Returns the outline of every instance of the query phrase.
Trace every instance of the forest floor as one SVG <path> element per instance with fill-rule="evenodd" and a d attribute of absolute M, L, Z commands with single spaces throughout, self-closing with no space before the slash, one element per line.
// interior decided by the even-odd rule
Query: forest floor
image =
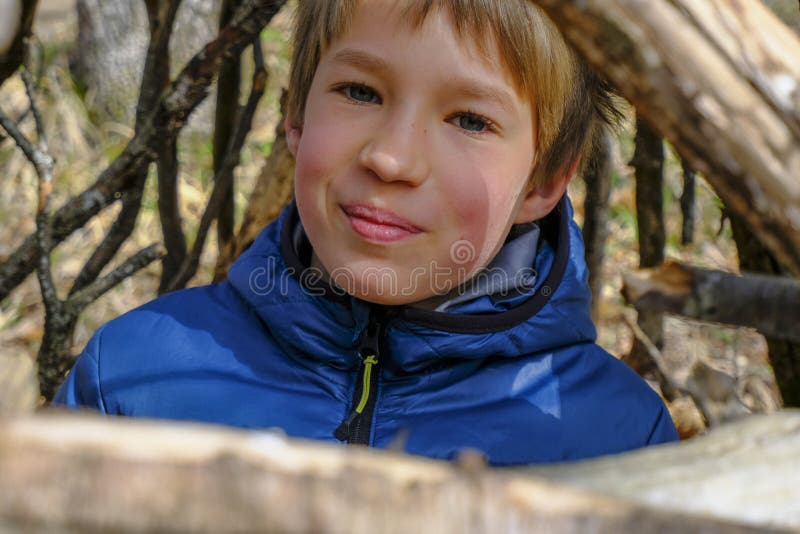
<path fill-rule="evenodd" d="M 56 207 L 91 183 L 121 149 L 131 133 L 130 126 L 101 121 L 86 109 L 86 95 L 77 89 L 69 69 L 69 56 L 74 48 L 75 32 L 74 0 L 44 0 L 36 29 L 43 50 L 44 74 L 41 83 L 41 102 L 51 149 L 57 160 L 53 203 Z M 725 381 L 731 393 L 719 408 L 723 420 L 741 397 L 753 412 L 778 407 L 779 400 L 770 369 L 763 337 L 751 330 L 666 317 L 663 357 L 675 381 L 682 386 L 695 384 L 706 389 L 716 386 L 703 381 Z M 635 270 L 638 263 L 634 179 L 628 163 L 633 152 L 632 132 L 630 127 L 620 134 L 616 147 L 609 239 L 607 243 L 598 328 L 598 343 L 619 358 L 630 352 L 633 336 L 627 321 L 635 320 L 635 311 L 626 306 L 620 294 L 622 272 Z M 736 272 L 738 261 L 728 221 L 723 220 L 720 201 L 702 178 L 698 182 L 695 242 L 686 246 L 680 244 L 681 165 L 669 149 L 665 173 L 665 214 L 668 232 L 667 257 L 700 266 Z M 0 142 L 0 259 L 7 257 L 34 228 L 36 178 L 29 164 L 8 139 Z M 278 115 L 275 102 L 287 75 L 285 45 L 288 20 L 283 16 L 264 42 L 270 70 L 270 91 L 257 116 L 237 176 L 237 213 L 239 217 L 271 142 Z M 36 279 L 32 275 L 0 305 L 0 349 L 2 353 L 34 358 L 43 332 L 43 309 Z M 81 317 L 74 340 L 75 353 L 79 352 L 95 329 L 107 321 L 155 297 L 159 268 L 153 264 L 90 306 Z M 210 140 L 184 135 L 180 148 L 182 210 L 187 226 L 196 225 L 210 190 Z M 59 246 L 52 256 L 57 283 L 64 292 L 111 223 L 119 207 L 110 208 Z M 117 262 L 157 239 L 160 233 L 153 180 L 150 181 L 136 231 L 117 256 Z M 16 118 L 28 108 L 21 82 L 16 78 L 8 80 L 0 91 L 0 107 Z M 209 282 L 216 256 L 215 244 L 209 243 L 192 286 Z M 582 218 L 583 181 L 574 180 L 570 190 L 579 223 Z M 29 118 L 23 124 L 25 131 L 33 129 Z"/>

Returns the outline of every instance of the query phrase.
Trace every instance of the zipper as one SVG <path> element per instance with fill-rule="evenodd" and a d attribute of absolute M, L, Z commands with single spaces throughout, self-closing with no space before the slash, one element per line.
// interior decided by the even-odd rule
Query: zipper
<path fill-rule="evenodd" d="M 358 355 L 361 361 L 356 388 L 354 392 L 352 404 L 353 408 L 347 417 L 335 430 L 334 435 L 338 440 L 353 444 L 369 444 L 371 429 L 371 424 L 377 397 L 377 389 L 380 372 L 380 354 L 379 345 L 384 329 L 383 321 L 371 316 L 367 326 L 362 334 L 358 349 Z"/>

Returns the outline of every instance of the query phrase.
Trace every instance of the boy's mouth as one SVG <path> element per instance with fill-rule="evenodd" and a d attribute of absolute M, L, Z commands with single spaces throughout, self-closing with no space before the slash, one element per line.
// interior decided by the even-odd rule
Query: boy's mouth
<path fill-rule="evenodd" d="M 369 240 L 383 242 L 395 241 L 421 233 L 422 229 L 416 226 L 409 221 L 387 210 L 362 204 L 341 205 L 342 210 L 347 217 L 353 230 L 358 234 Z"/>

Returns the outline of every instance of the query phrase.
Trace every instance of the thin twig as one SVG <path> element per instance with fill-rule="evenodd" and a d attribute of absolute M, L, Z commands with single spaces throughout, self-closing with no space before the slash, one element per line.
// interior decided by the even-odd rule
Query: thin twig
<path fill-rule="evenodd" d="M 159 244 L 152 244 L 133 255 L 107 275 L 98 279 L 86 287 L 74 293 L 67 301 L 67 305 L 72 313 L 79 313 L 87 306 L 120 283 L 165 254 L 163 247 Z"/>
<path fill-rule="evenodd" d="M 218 215 L 224 201 L 227 190 L 231 185 L 234 169 L 238 165 L 241 150 L 247 135 L 251 129 L 253 116 L 265 89 L 268 76 L 264 63 L 260 40 L 256 39 L 253 45 L 253 52 L 255 67 L 250 94 L 247 103 L 239 109 L 237 125 L 229 144 L 223 164 L 214 177 L 214 186 L 199 225 L 196 238 L 191 251 L 182 264 L 181 268 L 165 290 L 172 291 L 183 287 L 196 272 L 209 230 L 213 221 Z"/>
<path fill-rule="evenodd" d="M 165 140 L 177 136 L 191 111 L 204 99 L 223 62 L 239 54 L 259 33 L 284 4 L 286 0 L 243 0 L 232 21 L 222 32 L 189 62 L 159 100 L 153 112 L 148 114 L 144 125 L 122 152 L 89 188 L 71 199 L 53 214 L 53 239 L 56 244 L 63 240 L 115 200 L 117 193 L 130 189 L 142 168 L 146 168 L 157 156 L 157 149 Z M 35 235 L 30 235 L 0 267 L 0 302 L 24 280 L 36 266 L 38 258 L 38 247 Z"/>
<path fill-rule="evenodd" d="M 37 273 L 40 284 L 42 296 L 47 315 L 57 313 L 61 310 L 61 303 L 58 298 L 52 276 L 49 255 L 52 248 L 51 229 L 51 223 L 48 209 L 50 196 L 52 189 L 52 173 L 54 165 L 54 161 L 47 151 L 46 139 L 30 78 L 27 74 L 27 69 L 22 70 L 31 109 L 36 120 L 36 128 L 39 135 L 38 146 L 33 144 L 19 129 L 15 123 L 0 109 L 0 123 L 13 139 L 28 159 L 33 165 L 37 175 L 37 196 L 36 227 L 35 235 L 38 250 Z"/>
<path fill-rule="evenodd" d="M 29 109 L 33 114 L 37 132 L 39 145 L 46 151 L 47 149 L 47 144 L 43 118 L 40 113 L 38 107 L 34 104 L 36 89 L 29 70 L 27 66 L 22 70 L 21 75 L 29 100 L 31 103 Z"/>
<path fill-rule="evenodd" d="M 36 148 L 18 128 L 15 122 L 0 108 L 0 124 L 3 128 L 11 137 L 23 152 L 28 160 L 35 164 L 36 155 L 35 154 Z"/>
<path fill-rule="evenodd" d="M 703 399 L 692 391 L 688 389 L 678 386 L 672 379 L 665 366 L 663 356 L 661 352 L 642 329 L 637 322 L 631 318 L 627 314 L 623 314 L 622 317 L 633 333 L 636 338 L 640 341 L 656 365 L 658 372 L 658 380 L 663 394 L 669 401 L 673 401 L 681 396 L 688 396 L 693 402 L 704 419 L 707 425 L 715 420 Z"/>
<path fill-rule="evenodd" d="M 657 372 L 657 378 L 663 394 L 668 400 L 673 400 L 679 396 L 682 390 L 671 378 L 671 376 L 664 362 L 663 356 L 661 352 L 646 333 L 642 329 L 637 322 L 631 318 L 625 313 L 622 317 L 633 333 L 636 339 L 640 341 L 656 366 Z"/>
<path fill-rule="evenodd" d="M 69 294 L 70 296 L 92 283 L 116 254 L 122 244 L 133 233 L 142 202 L 144 180 L 141 180 L 141 184 L 134 187 L 122 194 L 122 207 L 117 217 L 101 242 L 87 261 L 75 280 Z"/>

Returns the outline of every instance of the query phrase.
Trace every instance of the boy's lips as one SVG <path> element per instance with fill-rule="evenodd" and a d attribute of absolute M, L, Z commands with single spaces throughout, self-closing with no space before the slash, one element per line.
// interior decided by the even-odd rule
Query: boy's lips
<path fill-rule="evenodd" d="M 342 210 L 347 217 L 354 231 L 363 237 L 370 240 L 385 242 L 395 241 L 421 233 L 423 230 L 407 220 L 387 210 L 362 204 L 341 205 Z"/>

